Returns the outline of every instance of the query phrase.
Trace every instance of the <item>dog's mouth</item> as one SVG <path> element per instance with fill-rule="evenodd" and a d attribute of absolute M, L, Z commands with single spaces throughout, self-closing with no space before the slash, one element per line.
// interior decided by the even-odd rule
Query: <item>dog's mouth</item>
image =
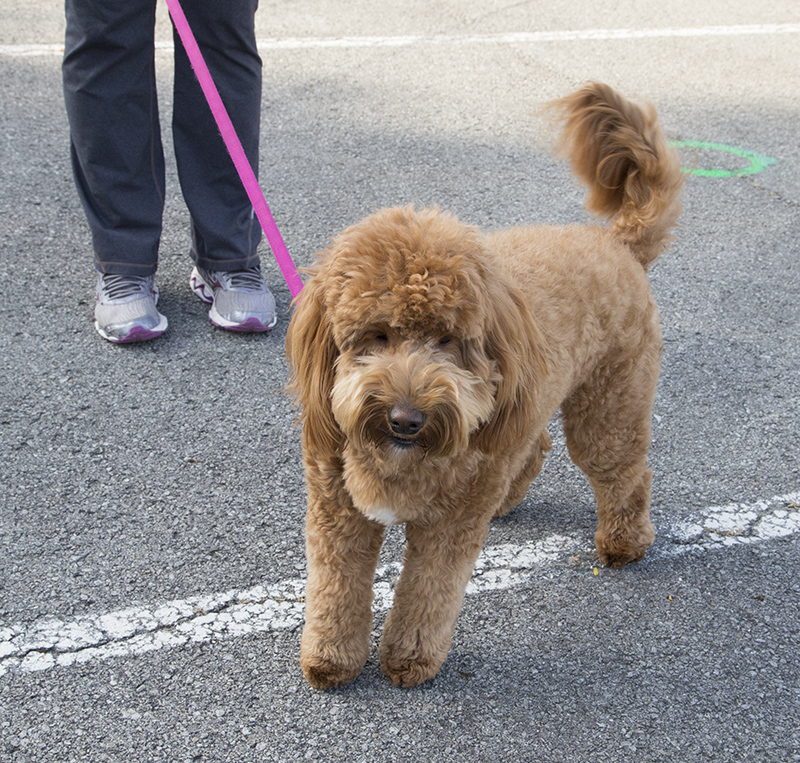
<path fill-rule="evenodd" d="M 387 433 L 387 441 L 395 448 L 402 451 L 411 450 L 419 446 L 419 442 L 418 438 L 399 435 L 392 433 Z"/>

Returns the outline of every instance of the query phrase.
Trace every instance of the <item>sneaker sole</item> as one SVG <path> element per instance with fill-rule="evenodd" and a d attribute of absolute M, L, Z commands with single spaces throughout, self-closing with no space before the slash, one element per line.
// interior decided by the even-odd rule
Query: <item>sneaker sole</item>
<path fill-rule="evenodd" d="M 120 344 L 135 343 L 154 339 L 164 334 L 167 330 L 168 326 L 167 318 L 162 316 L 162 319 L 154 329 L 149 329 L 139 326 L 134 326 L 127 334 L 122 337 L 116 337 L 105 332 L 96 321 L 95 327 L 99 335 L 106 340 L 115 344 Z"/>
<path fill-rule="evenodd" d="M 277 321 L 277 316 L 274 316 L 272 322 L 266 325 L 254 317 L 249 318 L 241 323 L 234 323 L 227 321 L 218 314 L 213 306 L 209 312 L 209 319 L 214 326 L 230 331 L 244 333 L 262 333 L 271 330 L 275 325 Z"/>

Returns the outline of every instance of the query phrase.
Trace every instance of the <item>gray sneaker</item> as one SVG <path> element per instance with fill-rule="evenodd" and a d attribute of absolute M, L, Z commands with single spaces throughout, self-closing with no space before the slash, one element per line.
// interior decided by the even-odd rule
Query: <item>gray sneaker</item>
<path fill-rule="evenodd" d="M 223 271 L 210 271 L 196 266 L 191 272 L 190 285 L 195 294 L 204 301 L 212 304 L 208 317 L 214 325 L 228 330 L 242 332 L 262 332 L 271 329 L 277 321 L 275 300 L 264 279 L 259 267 L 227 272 Z"/>
<path fill-rule="evenodd" d="M 104 339 L 116 343 L 131 343 L 153 339 L 164 333 L 168 327 L 168 319 L 157 311 L 158 290 L 154 282 L 154 276 L 145 277 L 103 274 L 98 274 L 96 287 L 95 328 Z"/>

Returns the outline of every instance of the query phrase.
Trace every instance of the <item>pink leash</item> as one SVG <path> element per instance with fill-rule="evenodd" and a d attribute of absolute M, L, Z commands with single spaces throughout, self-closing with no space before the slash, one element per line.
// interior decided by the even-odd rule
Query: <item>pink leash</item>
<path fill-rule="evenodd" d="M 223 103 L 181 6 L 179 0 L 165 0 L 170 14 L 224 141 L 267 239 L 288 286 L 293 299 L 299 295 L 303 287 L 302 281 L 266 202 L 265 198 Z"/>

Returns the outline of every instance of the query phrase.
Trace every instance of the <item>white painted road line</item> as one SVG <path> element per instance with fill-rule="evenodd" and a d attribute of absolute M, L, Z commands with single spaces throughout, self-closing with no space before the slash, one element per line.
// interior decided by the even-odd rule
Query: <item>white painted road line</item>
<path fill-rule="evenodd" d="M 394 47 L 441 45 L 506 44 L 531 44 L 549 42 L 593 40 L 622 40 L 654 38 L 729 36 L 800 33 L 800 24 L 768 24 L 762 25 L 713 26 L 679 28 L 555 30 L 549 31 L 451 35 L 365 36 L 361 37 L 261 39 L 257 43 L 262 50 L 319 48 Z"/>
<path fill-rule="evenodd" d="M 487 34 L 379 36 L 353 36 L 322 38 L 271 38 L 258 40 L 258 46 L 261 51 L 324 48 L 398 47 L 448 45 L 501 44 L 531 44 L 551 42 L 594 40 L 626 40 L 656 38 L 725 37 L 738 36 L 800 34 L 800 23 L 714 26 L 632 29 L 626 28 L 612 29 L 562 30 Z M 24 57 L 62 55 L 64 49 L 62 44 L 0 44 L 0 55 Z M 168 52 L 174 48 L 171 42 L 156 42 L 156 49 Z"/>
<path fill-rule="evenodd" d="M 130 656 L 192 643 L 209 642 L 259 632 L 273 632 L 298 627 L 303 623 L 304 579 L 289 579 L 276 584 L 167 602 L 151 607 L 135 607 L 81 618 L 68 622 L 49 617 L 28 625 L 0 626 L 0 673 L 26 673 L 116 657 Z M 733 504 L 708 508 L 692 518 L 660 531 L 655 545 L 648 553 L 648 559 L 672 557 L 688 553 L 722 549 L 800 535 L 800 491 L 749 504 Z M 535 542 L 487 547 L 481 554 L 466 593 L 470 595 L 522 586 L 546 567 L 569 559 L 576 554 L 592 555 L 591 537 L 555 535 Z M 385 611 L 392 605 L 392 581 L 400 571 L 399 563 L 380 568 L 376 576 L 374 610 Z"/>

